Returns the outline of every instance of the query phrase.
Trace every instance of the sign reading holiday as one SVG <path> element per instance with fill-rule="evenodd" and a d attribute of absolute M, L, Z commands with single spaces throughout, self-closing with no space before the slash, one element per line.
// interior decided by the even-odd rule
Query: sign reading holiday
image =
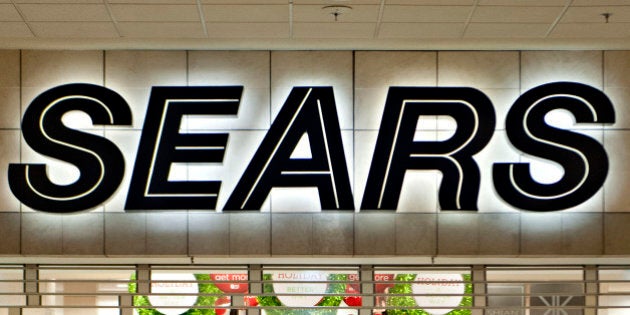
<path fill-rule="evenodd" d="M 615 122 L 615 111 L 609 98 L 598 89 L 580 83 L 556 82 L 535 87 L 521 95 L 509 109 L 505 123 L 507 136 L 515 150 L 556 163 L 562 167 L 564 174 L 554 183 L 541 183 L 532 176 L 529 162 L 494 163 L 491 169 L 480 169 L 473 157 L 487 146 L 494 133 L 496 119 L 494 105 L 483 92 L 469 87 L 390 87 L 388 93 L 363 195 L 360 205 L 355 205 L 332 87 L 294 87 L 242 174 L 231 174 L 239 179 L 221 211 L 260 210 L 273 188 L 315 188 L 318 192 L 320 207 L 324 210 L 397 210 L 405 173 L 416 170 L 438 170 L 442 175 L 438 196 L 441 210 L 477 210 L 481 176 L 491 176 L 498 197 L 516 208 L 535 211 L 554 211 L 574 207 L 590 199 L 604 185 L 609 167 L 607 153 L 601 143 L 588 135 L 550 125 L 544 120 L 547 114 L 556 110 L 564 110 L 570 113 L 578 124 L 611 124 Z M 52 88 L 37 96 L 26 109 L 22 122 L 23 139 L 35 151 L 45 156 L 72 164 L 79 170 L 78 179 L 70 184 L 60 184 L 50 180 L 46 164 L 22 163 L 9 165 L 8 178 L 11 191 L 24 204 L 36 210 L 60 213 L 70 213 L 97 207 L 119 190 L 125 173 L 125 155 L 135 154 L 135 162 L 127 191 L 125 210 L 182 209 L 217 209 L 217 201 L 222 184 L 220 180 L 173 180 L 169 174 L 174 163 L 214 163 L 219 166 L 231 156 L 225 154 L 229 144 L 230 132 L 180 133 L 183 118 L 197 115 L 223 117 L 238 116 L 243 86 L 189 86 L 152 88 L 137 152 L 121 152 L 117 144 L 101 136 L 68 127 L 61 118 L 70 111 L 79 111 L 88 115 L 93 125 L 114 126 L 130 126 L 132 121 L 130 106 L 117 92 L 102 86 L 87 84 L 70 84 Z M 457 124 L 454 134 L 445 140 L 419 140 L 414 137 L 421 116 L 448 116 Z M 310 157 L 296 157 L 291 154 L 304 136 L 308 136 Z"/>

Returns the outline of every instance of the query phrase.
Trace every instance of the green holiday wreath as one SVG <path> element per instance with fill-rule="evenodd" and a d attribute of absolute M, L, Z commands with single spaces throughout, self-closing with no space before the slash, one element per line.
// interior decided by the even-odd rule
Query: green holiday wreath
<path fill-rule="evenodd" d="M 337 315 L 337 309 L 313 309 L 299 310 L 277 309 L 265 309 L 266 315 Z M 343 296 L 328 295 L 322 298 L 322 300 L 317 303 L 316 306 L 325 306 L 332 307 L 339 306 L 343 300 Z M 280 300 L 276 296 L 270 295 L 256 297 L 260 307 L 269 306 L 283 306 Z M 332 283 L 329 284 L 325 293 L 330 294 L 342 294 L 346 292 L 346 283 Z M 327 280 L 330 281 L 343 281 L 348 280 L 348 275 L 344 274 L 329 274 Z M 269 282 L 263 284 L 263 293 L 274 293 L 273 284 Z M 272 274 L 263 274 L 263 280 L 268 281 L 272 281 Z"/>
<path fill-rule="evenodd" d="M 407 307 L 412 307 L 417 306 L 415 299 L 411 296 L 392 296 L 387 299 L 388 307 L 402 306 Z M 472 306 L 472 289 L 471 276 L 468 274 L 463 274 L 462 277 L 465 282 L 465 296 L 463 296 L 459 306 L 462 307 L 468 307 Z M 410 309 L 388 309 L 387 314 L 390 315 L 432 315 L 421 309 L 414 310 Z M 399 294 L 412 293 L 412 283 L 397 283 L 388 292 L 392 294 Z M 412 282 L 416 279 L 416 274 L 398 274 L 395 279 L 396 281 L 405 282 Z M 471 315 L 471 309 L 456 309 L 444 315 Z"/>
<path fill-rule="evenodd" d="M 199 293 L 214 294 L 217 295 L 208 295 L 198 296 L 195 306 L 214 306 L 216 301 L 224 294 L 220 289 L 210 282 L 210 275 L 206 274 L 194 274 L 196 280 L 201 282 L 198 285 L 199 289 Z M 133 297 L 133 306 L 142 307 L 137 309 L 138 315 L 165 315 L 155 309 L 148 307 L 152 306 L 147 296 L 137 295 Z M 179 315 L 216 315 L 215 309 L 209 308 L 194 309 L 192 308 L 187 311 Z M 134 274 L 131 279 L 131 281 L 128 286 L 128 291 L 131 293 L 137 293 L 136 275 Z"/>

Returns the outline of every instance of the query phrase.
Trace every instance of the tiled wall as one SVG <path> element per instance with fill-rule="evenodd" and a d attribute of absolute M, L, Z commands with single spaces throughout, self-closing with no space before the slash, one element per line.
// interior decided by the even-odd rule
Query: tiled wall
<path fill-rule="evenodd" d="M 630 178 L 630 128 L 630 52 L 620 51 L 422 51 L 356 51 L 25 51 L 0 51 L 0 178 L 0 255 L 171 255 L 232 255 L 480 255 L 503 256 L 534 255 L 611 255 L 630 254 L 630 243 L 625 241 L 630 220 L 630 195 L 626 191 Z M 437 195 L 441 175 L 436 172 L 407 172 L 397 213 L 320 213 L 316 189 L 300 189 L 300 198 L 290 198 L 295 192 L 285 189 L 274 189 L 261 213 L 215 213 L 211 211 L 186 211 L 125 213 L 123 209 L 151 85 L 244 85 L 244 91 L 238 117 L 190 121 L 186 125 L 191 130 L 230 130 L 230 139 L 223 166 L 178 166 L 179 179 L 201 179 L 209 177 L 223 181 L 218 206 L 220 210 L 293 86 L 333 86 L 338 110 L 349 174 L 357 208 L 360 204 L 389 86 L 467 86 L 480 89 L 492 100 L 497 116 L 496 132 L 487 147 L 475 157 L 482 173 L 478 212 L 439 211 Z M 602 127 L 572 127 L 593 137 L 603 143 L 609 155 L 611 169 L 605 186 L 591 199 L 573 209 L 551 213 L 533 213 L 516 209 L 503 202 L 494 192 L 491 175 L 492 163 L 526 161 L 533 163 L 536 178 L 552 181 L 561 172 L 557 167 L 522 154 L 510 145 L 504 131 L 505 115 L 518 96 L 532 87 L 552 81 L 577 81 L 602 89 L 614 102 L 617 119 L 615 125 Z M 20 117 L 36 95 L 59 84 L 85 82 L 103 85 L 121 94 L 128 101 L 133 113 L 133 127 L 92 127 L 88 122 L 77 125 L 114 141 L 126 156 L 126 174 L 116 194 L 100 207 L 80 214 L 54 215 L 34 211 L 23 205 L 11 194 L 6 178 L 8 163 L 46 162 L 50 177 L 60 182 L 70 182 L 79 174 L 74 168 L 42 156 L 27 146 L 20 134 Z M 417 136 L 433 139 L 447 137 L 453 130 L 453 123 L 443 118 L 422 119 Z"/>

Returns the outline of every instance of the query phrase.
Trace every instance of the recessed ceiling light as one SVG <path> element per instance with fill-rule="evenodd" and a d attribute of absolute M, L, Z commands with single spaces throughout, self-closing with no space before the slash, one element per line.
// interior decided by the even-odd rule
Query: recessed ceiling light
<path fill-rule="evenodd" d="M 329 14 L 333 16 L 335 21 L 339 21 L 338 20 L 341 15 L 347 14 L 351 9 L 352 11 L 352 7 L 345 5 L 330 5 L 322 7 L 322 10 L 326 11 Z"/>

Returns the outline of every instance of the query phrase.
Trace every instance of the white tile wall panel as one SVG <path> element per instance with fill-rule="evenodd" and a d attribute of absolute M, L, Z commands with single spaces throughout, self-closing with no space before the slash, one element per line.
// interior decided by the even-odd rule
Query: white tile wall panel
<path fill-rule="evenodd" d="M 104 4 L 23 4 L 17 6 L 27 21 L 59 21 L 63 22 L 72 21 L 78 21 L 101 22 L 110 21 L 110 17 Z"/>
<path fill-rule="evenodd" d="M 116 21 L 121 22 L 136 22 L 140 21 L 149 22 L 189 22 L 200 21 L 200 16 L 196 5 L 179 5 L 175 4 L 165 5 L 144 5 L 122 4 L 112 4 L 110 7 Z"/>
<path fill-rule="evenodd" d="M 108 38 L 115 38 L 119 36 L 113 23 L 111 22 L 32 22 L 28 24 L 37 38 L 68 38 L 85 39 Z"/>
<path fill-rule="evenodd" d="M 267 4 L 263 5 L 238 5 L 203 5 L 203 12 L 206 22 L 240 22 L 245 23 L 276 22 L 289 22 L 289 10 L 287 5 L 271 5 Z"/>
<path fill-rule="evenodd" d="M 516 11 L 514 8 L 505 6 L 481 6 L 476 8 L 472 16 L 471 22 L 494 23 L 546 23 L 550 24 L 561 14 L 563 7 L 533 7 L 535 6 L 519 7 Z"/>
<path fill-rule="evenodd" d="M 362 38 L 369 38 L 373 37 L 375 27 L 375 23 L 338 23 L 334 24 L 326 23 L 296 23 L 293 27 L 293 38 L 306 38 L 339 39 Z"/>

